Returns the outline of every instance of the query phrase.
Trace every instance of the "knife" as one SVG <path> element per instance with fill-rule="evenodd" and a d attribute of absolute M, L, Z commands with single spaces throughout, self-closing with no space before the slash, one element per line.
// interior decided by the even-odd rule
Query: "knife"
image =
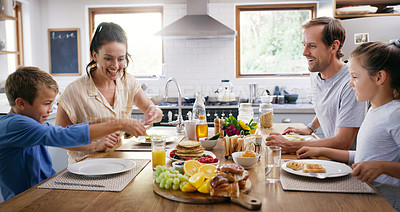
<path fill-rule="evenodd" d="M 65 185 L 81 186 L 94 187 L 105 187 L 104 185 L 90 184 L 85 184 L 75 183 L 59 182 L 54 182 L 54 184 Z"/>

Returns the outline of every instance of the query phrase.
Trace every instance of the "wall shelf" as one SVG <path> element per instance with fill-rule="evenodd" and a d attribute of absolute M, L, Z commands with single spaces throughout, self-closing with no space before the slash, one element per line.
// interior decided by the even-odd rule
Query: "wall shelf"
<path fill-rule="evenodd" d="M 20 52 L 16 51 L 10 51 L 0 50 L 0 54 L 17 54 Z"/>
<path fill-rule="evenodd" d="M 389 6 L 400 5 L 400 0 L 351 0 L 353 1 L 347 0 L 335 0 L 334 3 L 334 17 L 337 18 L 343 19 L 352 18 L 369 17 L 386 16 L 400 16 L 400 13 L 380 13 L 379 11 L 381 11 L 387 6 Z M 341 15 L 337 15 L 336 13 L 336 9 L 343 7 L 352 6 L 360 6 L 362 5 L 368 5 L 378 7 L 378 11 L 377 13 L 364 14 L 357 14 Z"/>
<path fill-rule="evenodd" d="M 0 13 L 0 21 L 11 20 L 16 20 L 16 18 L 14 17 L 3 14 Z"/>

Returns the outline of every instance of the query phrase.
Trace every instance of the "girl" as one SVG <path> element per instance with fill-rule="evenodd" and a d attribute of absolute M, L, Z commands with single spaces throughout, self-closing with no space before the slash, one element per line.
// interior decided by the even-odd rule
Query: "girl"
<path fill-rule="evenodd" d="M 60 98 L 57 112 L 56 125 L 64 126 L 91 121 L 104 117 L 127 118 L 131 118 L 132 106 L 135 105 L 145 114 L 145 122 L 143 123 L 136 119 L 135 126 L 140 129 L 145 124 L 149 124 L 160 121 L 162 117 L 162 111 L 154 105 L 141 88 L 139 82 L 132 76 L 126 72 L 126 68 L 129 62 L 129 55 L 127 51 L 127 38 L 123 29 L 118 24 L 102 22 L 97 28 L 92 39 L 90 47 L 91 61 L 87 66 L 87 75 L 83 76 L 70 84 L 65 90 Z M 70 164 L 79 161 L 93 151 L 103 151 L 106 149 L 100 149 L 93 145 L 84 147 L 70 148 L 68 152 Z M 118 141 L 119 133 L 114 133 L 102 139 Z M 136 133 L 134 136 L 141 135 Z"/>
<path fill-rule="evenodd" d="M 355 94 L 358 101 L 370 101 L 371 105 L 358 133 L 356 151 L 346 151 L 328 148 L 304 147 L 297 151 L 297 157 L 300 159 L 315 156 L 325 156 L 338 161 L 352 163 L 353 169 L 352 175 L 362 181 L 371 183 L 386 199 L 397 211 L 400 211 L 400 99 L 400 42 L 397 40 L 391 43 L 377 42 L 371 42 L 362 44 L 355 49 L 352 53 L 349 67 L 351 78 L 349 85 L 355 90 Z"/>

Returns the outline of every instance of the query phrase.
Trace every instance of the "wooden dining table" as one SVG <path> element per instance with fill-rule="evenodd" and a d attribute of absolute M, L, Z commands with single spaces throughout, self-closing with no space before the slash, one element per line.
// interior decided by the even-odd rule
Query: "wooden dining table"
<path fill-rule="evenodd" d="M 88 211 L 92 212 L 109 211 L 179 211 L 185 212 L 200 211 L 243 211 L 247 209 L 228 201 L 220 203 L 210 204 L 201 204 L 183 203 L 174 201 L 164 198 L 153 192 L 153 173 L 151 161 L 121 192 L 92 191 L 66 190 L 46 189 L 38 188 L 37 185 L 18 195 L 0 204 L 0 211 L 41 211 Z M 263 155 L 261 160 L 249 170 L 252 187 L 248 195 L 258 199 L 262 202 L 261 211 L 387 211 L 394 211 L 390 204 L 379 194 L 313 192 L 293 191 L 284 191 L 280 183 L 266 183 L 263 164 Z M 97 152 L 88 156 L 91 158 L 114 158 L 137 159 L 151 159 L 151 152 L 139 151 L 118 151 L 111 150 L 104 152 Z M 233 163 L 232 159 L 225 159 L 223 142 L 219 142 L 212 151 L 220 160 L 220 164 Z M 302 124 L 291 123 L 289 124 L 274 124 L 272 128 L 264 129 L 260 130 L 261 134 L 268 135 L 271 131 L 281 133 L 287 126 L 305 126 Z M 295 159 L 295 154 L 284 154 L 281 158 L 288 159 Z M 175 134 L 175 128 L 170 128 L 171 134 Z M 171 166 L 171 160 L 167 159 L 167 166 Z"/>

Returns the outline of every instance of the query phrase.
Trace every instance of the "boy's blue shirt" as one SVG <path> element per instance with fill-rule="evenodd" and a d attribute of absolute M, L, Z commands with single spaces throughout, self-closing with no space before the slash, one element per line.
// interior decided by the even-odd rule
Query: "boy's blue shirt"
<path fill-rule="evenodd" d="M 84 123 L 63 128 L 59 126 L 54 126 L 48 123 L 42 124 L 31 118 L 23 115 L 15 114 L 9 114 L 5 115 L 0 115 L 0 188 L 5 201 L 37 184 L 56 173 L 52 167 L 51 159 L 45 146 L 66 147 L 72 147 L 86 145 L 91 143 L 89 137 L 89 123 Z"/>

